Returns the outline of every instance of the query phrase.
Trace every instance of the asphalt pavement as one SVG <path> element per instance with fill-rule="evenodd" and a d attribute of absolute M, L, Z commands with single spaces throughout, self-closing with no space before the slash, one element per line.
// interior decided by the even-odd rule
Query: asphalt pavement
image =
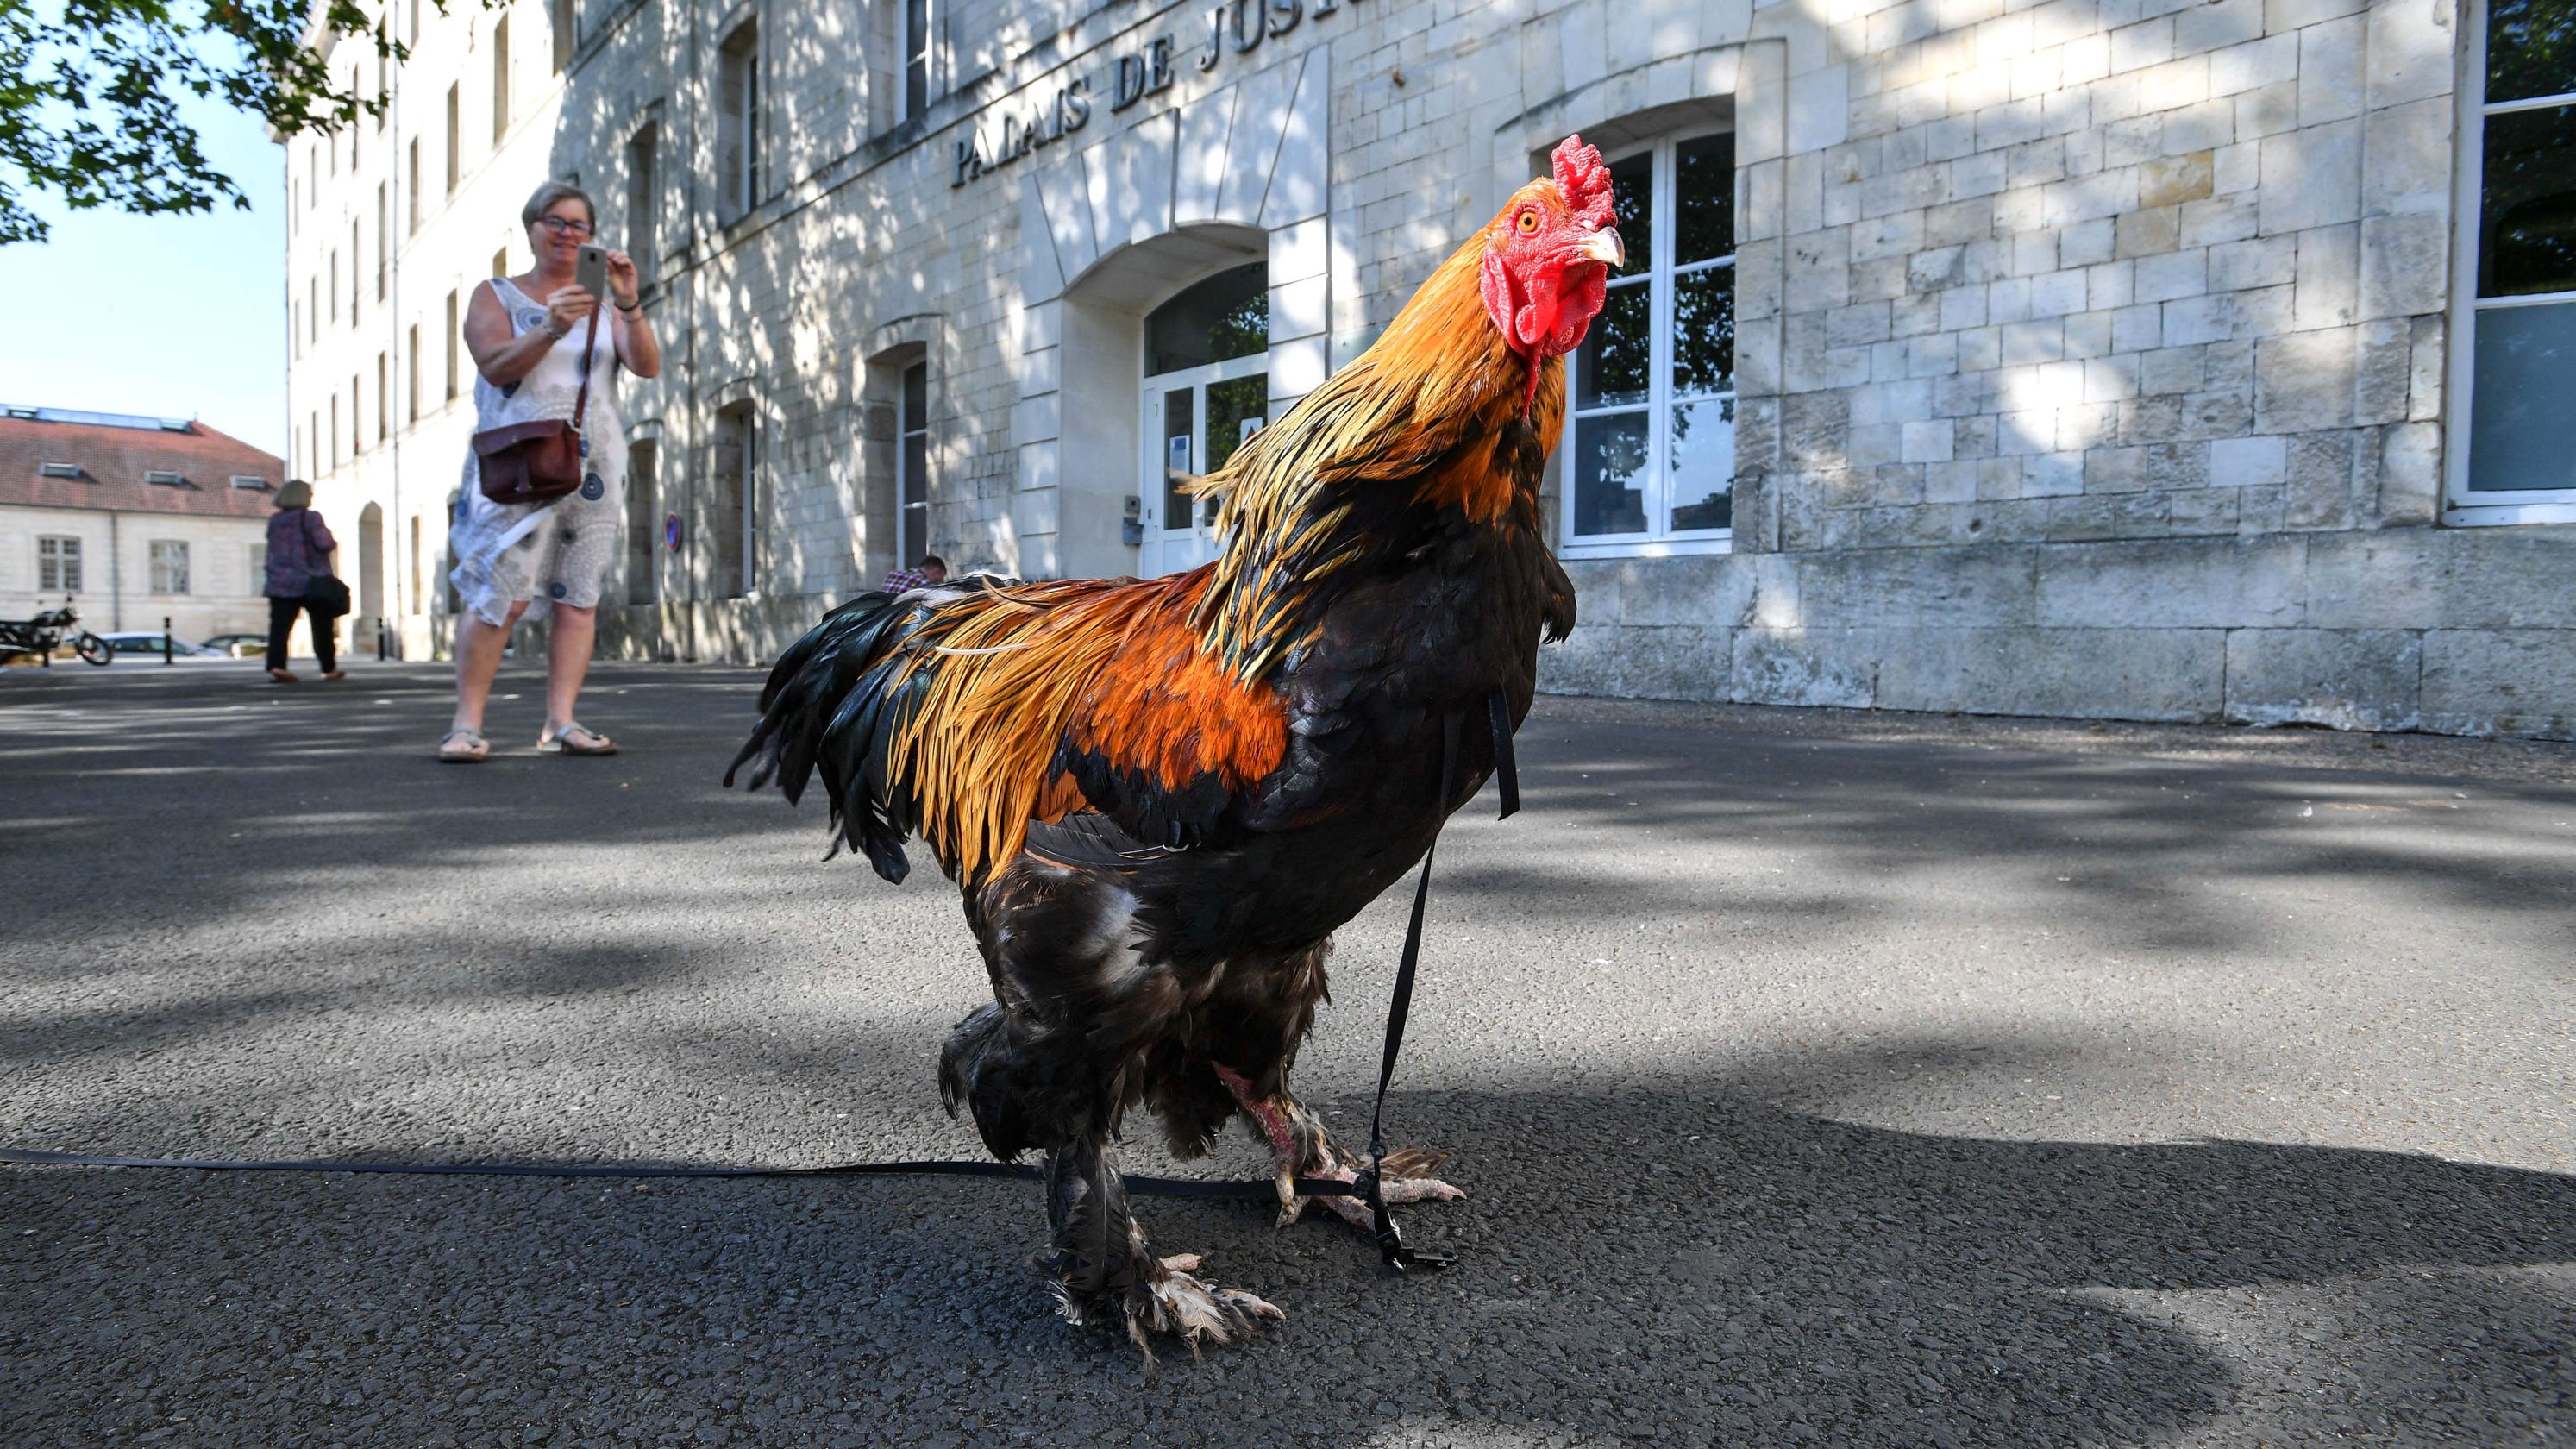
<path fill-rule="evenodd" d="M 1446 1148 L 1469 1202 L 1412 1209 L 1409 1234 L 1460 1256 L 1445 1275 L 1391 1280 L 1362 1236 L 1329 1219 L 1276 1231 L 1259 1203 L 1149 1202 L 1155 1240 L 1287 1310 L 1261 1339 L 1146 1369 L 1123 1340 L 1055 1320 L 1027 1260 L 1045 1235 L 1033 1185 L 933 1179 L 613 1182 L 0 1167 L 0 1441 L 12 1445 L 1604 1445 L 2567 1445 L 2576 1430 L 2576 748 L 2559 746 L 1546 700 L 1521 735 L 1526 812 L 1497 824 L 1489 791 L 1445 837 L 1414 1027 L 1391 1110 L 1399 1140 Z M 615 759 L 537 757 L 538 661 L 507 666 L 480 768 L 431 761 L 448 705 L 441 669 L 356 662 L 345 684 L 272 687 L 250 668 L 0 670 L 0 1147 L 130 1155 L 762 1164 L 976 1155 L 973 1131 L 939 1111 L 932 1075 L 943 1031 L 986 993 L 952 890 L 927 864 L 899 889 L 824 851 L 822 815 L 718 787 L 758 687 L 746 670 L 603 665 L 581 714 L 627 746 Z M 1346 929 L 1299 1087 L 1361 1138 L 1403 906 L 1400 889 Z M 1263 1170 L 1247 1137 L 1195 1165 L 1164 1162 L 1141 1133 L 1129 1167 L 1235 1177 Z"/>

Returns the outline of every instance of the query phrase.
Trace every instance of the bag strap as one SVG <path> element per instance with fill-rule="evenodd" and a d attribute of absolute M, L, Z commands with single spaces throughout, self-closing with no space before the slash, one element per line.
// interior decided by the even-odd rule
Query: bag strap
<path fill-rule="evenodd" d="M 588 320 L 580 364 L 581 383 L 571 427 L 578 433 L 583 429 L 592 362 L 599 316 L 596 306 Z"/>

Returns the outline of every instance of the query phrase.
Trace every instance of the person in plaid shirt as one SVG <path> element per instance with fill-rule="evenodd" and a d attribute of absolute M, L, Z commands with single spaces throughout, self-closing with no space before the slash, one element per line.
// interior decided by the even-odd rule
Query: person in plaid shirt
<path fill-rule="evenodd" d="M 948 575 L 944 559 L 937 555 L 926 555 L 911 569 L 898 568 L 889 573 L 880 586 L 881 591 L 898 595 L 913 589 L 933 586 L 943 583 Z"/>

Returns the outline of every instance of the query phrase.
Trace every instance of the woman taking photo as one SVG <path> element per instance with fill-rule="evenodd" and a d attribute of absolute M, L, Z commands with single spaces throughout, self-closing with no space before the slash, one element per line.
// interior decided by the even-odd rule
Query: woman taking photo
<path fill-rule="evenodd" d="M 621 528 L 627 449 L 613 387 L 619 367 L 646 379 L 659 374 L 660 346 L 638 305 L 638 274 L 627 253 L 607 251 L 607 298 L 594 297 L 575 282 L 580 252 L 596 231 L 596 211 L 586 193 L 560 181 L 539 186 L 521 212 L 535 265 L 524 275 L 493 279 L 474 290 L 462 334 L 476 365 L 477 432 L 537 421 L 575 419 L 587 446 L 580 489 L 547 503 L 500 503 L 482 495 L 479 458 L 469 450 L 450 538 L 457 564 L 450 578 L 465 606 L 456 637 L 457 701 L 452 728 L 439 744 L 439 759 L 463 764 L 484 760 L 483 712 L 511 629 L 523 616 L 550 621 L 547 714 L 537 747 L 543 753 L 614 754 L 615 742 L 577 722 L 574 708 L 592 652 L 601 585 Z M 587 403 L 582 403 L 584 340 L 605 303 L 589 353 Z"/>

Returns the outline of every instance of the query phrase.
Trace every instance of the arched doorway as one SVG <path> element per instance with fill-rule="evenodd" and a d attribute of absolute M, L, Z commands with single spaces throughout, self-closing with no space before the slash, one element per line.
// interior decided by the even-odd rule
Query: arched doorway
<path fill-rule="evenodd" d="M 1269 310 L 1266 264 L 1257 262 L 1218 273 L 1180 291 L 1143 319 L 1140 436 L 1144 444 L 1139 494 L 1142 531 L 1139 571 L 1149 577 L 1185 570 L 1215 557 L 1215 499 L 1194 497 L 1184 489 L 1189 478 L 1221 469 L 1243 442 L 1267 422 Z"/>

